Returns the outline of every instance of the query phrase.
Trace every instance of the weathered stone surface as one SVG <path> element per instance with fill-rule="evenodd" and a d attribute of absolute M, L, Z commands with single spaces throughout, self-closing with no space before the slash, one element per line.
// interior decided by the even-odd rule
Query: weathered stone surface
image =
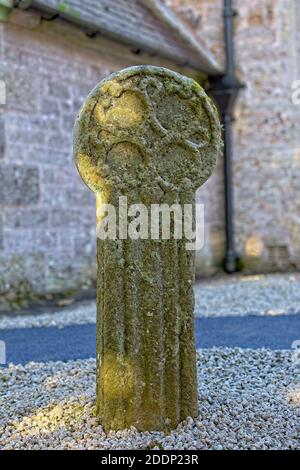
<path fill-rule="evenodd" d="M 97 412 L 104 429 L 119 429 L 135 426 L 140 430 L 166 430 L 176 426 L 184 418 L 197 415 L 197 400 L 193 308 L 194 252 L 185 250 L 185 240 L 135 240 L 134 239 L 97 240 L 98 279 L 97 360 Z M 143 203 L 147 208 L 152 204 L 194 203 L 195 191 L 211 174 L 220 144 L 220 127 L 216 110 L 201 87 L 192 80 L 165 69 L 147 66 L 126 69 L 105 79 L 92 91 L 80 112 L 75 129 L 75 158 L 78 169 L 84 181 L 96 194 L 99 214 L 103 201 L 119 208 L 119 196 L 127 196 L 128 204 Z"/>
<path fill-rule="evenodd" d="M 39 175 L 37 167 L 28 167 L 16 165 L 0 165 L 0 204 L 3 205 L 21 205 L 20 206 L 32 204 L 37 204 L 39 197 Z"/>

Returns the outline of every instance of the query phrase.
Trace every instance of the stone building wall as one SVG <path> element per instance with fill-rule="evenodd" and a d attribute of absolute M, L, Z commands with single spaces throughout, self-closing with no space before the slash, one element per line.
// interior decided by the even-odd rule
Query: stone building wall
<path fill-rule="evenodd" d="M 91 191 L 82 183 L 72 159 L 73 128 L 76 115 L 90 90 L 105 76 L 116 70 L 140 63 L 150 63 L 176 69 L 174 64 L 157 58 L 134 54 L 130 49 L 103 39 L 89 39 L 78 29 L 59 22 L 41 22 L 36 16 L 16 10 L 7 24 L 0 25 L 0 79 L 6 82 L 7 104 L 0 106 L 0 309 L 18 306 L 25 306 L 27 301 L 61 292 L 72 295 L 90 287 L 95 278 L 95 198 Z M 193 76 L 193 71 L 178 68 L 183 73 Z"/>
<path fill-rule="evenodd" d="M 35 16 L 22 12 L 15 12 L 8 23 L 0 26 L 0 78 L 7 84 L 7 105 L 0 105 L 0 296 L 0 308 L 24 304 L 24 300 L 58 292 L 82 291 L 93 282 L 95 275 L 95 207 L 93 194 L 83 186 L 72 161 L 72 130 L 76 113 L 89 91 L 102 77 L 115 70 L 139 63 L 149 63 L 166 66 L 192 76 L 192 71 L 178 68 L 172 63 L 143 55 L 135 55 L 130 49 L 103 39 L 89 39 L 80 31 L 57 22 L 40 22 Z M 253 271 L 300 268 L 300 200 L 299 196 L 300 166 L 300 107 L 291 103 L 291 82 L 300 78 L 300 43 L 299 39 L 300 7 L 298 0 L 233 0 L 240 14 L 236 19 L 235 41 L 238 75 L 248 86 L 241 94 L 235 114 L 234 135 L 234 178 L 235 222 L 237 249 L 246 268 Z M 212 273 L 220 269 L 224 252 L 223 172 L 221 157 L 213 176 L 198 193 L 198 201 L 205 203 L 205 246 L 198 255 L 197 275 Z M 203 43 L 210 49 L 220 62 L 224 62 L 222 16 L 223 0 L 164 0 Z"/>
<path fill-rule="evenodd" d="M 292 269 L 300 267 L 300 199 L 299 195 L 300 167 L 300 107 L 293 104 L 291 98 L 291 85 L 294 80 L 300 77 L 299 40 L 296 35 L 300 22 L 300 6 L 298 0 L 284 0 L 268 1 L 259 2 L 238 2 L 240 17 L 237 23 L 236 39 L 237 43 L 237 62 L 241 79 L 247 83 L 247 89 L 243 92 L 236 111 L 234 171 L 237 246 L 243 257 L 246 265 L 255 270 Z"/>
<path fill-rule="evenodd" d="M 300 268 L 300 199 L 299 195 L 300 167 L 300 105 L 292 104 L 292 81 L 300 79 L 300 43 L 299 39 L 300 9 L 300 2 L 296 0 L 234 0 L 233 3 L 239 14 L 235 21 L 235 35 L 236 63 L 239 77 L 246 84 L 246 88 L 241 94 L 235 111 L 233 176 L 234 192 L 236 245 L 244 267 L 253 272 Z M 197 35 L 206 41 L 206 46 L 210 48 L 222 63 L 223 59 L 221 16 L 223 0 L 165 0 Z M 213 221 L 207 228 L 211 243 L 206 246 L 213 246 L 213 240 L 222 252 L 222 239 L 216 226 L 217 222 L 208 205 L 209 219 Z M 212 180 L 208 184 L 214 184 Z"/>

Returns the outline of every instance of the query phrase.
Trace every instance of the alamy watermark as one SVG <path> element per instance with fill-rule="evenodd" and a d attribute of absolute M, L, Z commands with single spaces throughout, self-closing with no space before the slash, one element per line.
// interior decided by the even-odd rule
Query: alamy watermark
<path fill-rule="evenodd" d="M 0 364 L 6 364 L 6 345 L 4 341 L 2 340 L 0 340 Z"/>
<path fill-rule="evenodd" d="M 106 239 L 115 240 L 119 239 L 124 240 L 128 238 L 135 240 L 139 239 L 164 240 L 174 239 L 177 240 L 185 240 L 185 246 L 187 250 L 199 250 L 203 248 L 204 242 L 204 204 L 183 204 L 175 203 L 171 205 L 165 204 L 151 204 L 149 208 L 141 203 L 128 205 L 127 196 L 120 196 L 117 209 L 113 204 L 100 203 L 97 209 L 97 238 L 104 240 Z"/>
<path fill-rule="evenodd" d="M 0 105 L 5 105 L 6 103 L 6 85 L 4 81 L 2 80 L 0 80 Z"/>

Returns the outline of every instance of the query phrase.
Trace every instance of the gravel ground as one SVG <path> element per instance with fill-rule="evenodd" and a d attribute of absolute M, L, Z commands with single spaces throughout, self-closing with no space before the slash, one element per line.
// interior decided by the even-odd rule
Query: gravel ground
<path fill-rule="evenodd" d="M 300 313 L 300 274 L 277 274 L 273 275 L 221 277 L 217 279 L 198 281 L 195 286 L 195 316 L 200 317 L 234 316 L 255 315 L 279 315 Z M 8 315 L 0 317 L 0 329 L 24 328 L 33 327 L 49 327 L 54 326 L 61 327 L 74 324 L 82 324 L 95 323 L 96 315 L 95 301 L 77 302 L 68 308 L 57 308 L 57 310 L 36 315 L 24 315 L 12 316 Z"/>
<path fill-rule="evenodd" d="M 33 327 L 57 327 L 61 328 L 69 325 L 92 324 L 96 322 L 96 308 L 95 301 L 76 302 L 72 306 L 65 308 L 58 308 L 49 312 L 46 311 L 40 314 L 13 315 L 4 315 L 0 317 L 0 329 L 28 328 Z"/>
<path fill-rule="evenodd" d="M 282 274 L 247 276 L 229 276 L 196 284 L 195 293 L 196 316 L 210 317 L 223 316 L 268 315 L 273 316 L 278 315 L 300 313 L 300 273 L 293 274 Z"/>
<path fill-rule="evenodd" d="M 194 420 L 190 418 L 167 436 L 160 432 L 140 433 L 133 429 L 105 434 L 94 415 L 95 373 L 95 361 L 90 359 L 66 362 L 38 363 L 30 363 L 25 366 L 15 365 L 0 370 L 0 449 L 180 449 L 300 449 L 300 366 L 291 360 L 291 353 L 287 351 L 223 349 L 201 350 L 198 353 L 199 391 L 199 417 Z"/>

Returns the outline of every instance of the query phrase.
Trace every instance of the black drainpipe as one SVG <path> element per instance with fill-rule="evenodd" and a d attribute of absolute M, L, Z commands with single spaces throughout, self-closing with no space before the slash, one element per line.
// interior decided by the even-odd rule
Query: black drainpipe
<path fill-rule="evenodd" d="M 231 0 L 224 0 L 224 9 L 223 13 L 224 19 L 224 36 L 226 56 L 226 74 L 216 77 L 210 77 L 209 82 L 209 91 L 219 106 L 223 127 L 224 151 L 224 178 L 225 220 L 226 242 L 226 248 L 224 264 L 224 268 L 227 273 L 234 273 L 237 268 L 237 255 L 235 251 L 234 234 L 234 215 L 233 200 L 232 177 L 232 127 L 234 106 L 240 90 L 244 85 L 240 83 L 236 77 L 235 70 L 233 36 L 233 19 L 237 12 L 233 9 Z"/>

